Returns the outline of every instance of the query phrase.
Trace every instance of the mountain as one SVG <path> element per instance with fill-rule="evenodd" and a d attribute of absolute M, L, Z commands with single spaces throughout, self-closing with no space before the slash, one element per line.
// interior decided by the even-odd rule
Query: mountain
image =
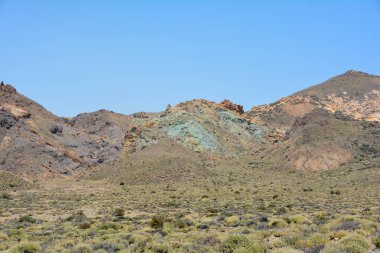
<path fill-rule="evenodd" d="M 129 121 L 129 117 L 106 111 L 100 111 L 88 114 L 83 114 L 71 119 L 57 117 L 38 104 L 20 94 L 11 85 L 0 85 L 0 92 L 0 166 L 1 170 L 13 172 L 28 177 L 37 175 L 41 178 L 57 175 L 72 175 L 77 169 L 93 166 L 108 161 L 120 159 L 124 135 Z"/>
<path fill-rule="evenodd" d="M 380 77 L 357 71 L 350 70 L 321 84 L 309 88 L 282 99 L 272 104 L 253 108 L 248 112 L 249 116 L 257 121 L 274 128 L 283 135 L 276 144 L 261 154 L 270 163 L 275 166 L 293 168 L 301 170 L 324 170 L 345 165 L 350 166 L 379 166 L 380 144 Z"/>
<path fill-rule="evenodd" d="M 357 120 L 370 121 L 376 122 L 380 121 L 380 77 L 357 71 L 350 70 L 345 73 L 330 79 L 322 84 L 316 85 L 287 97 L 281 99 L 269 105 L 258 106 L 253 108 L 247 113 L 250 117 L 266 123 L 272 126 L 285 130 L 291 127 L 295 120 L 311 112 L 316 108 L 321 108 L 333 113 L 340 114 Z"/>
<path fill-rule="evenodd" d="M 40 105 L 18 93 L 13 86 L 1 84 L 0 90 L 0 170 L 27 178 L 50 178 L 64 175 L 68 176 L 99 169 L 112 170 L 115 175 L 123 175 L 120 180 L 129 181 L 133 178 L 138 181 L 186 180 L 195 176 L 207 174 L 204 164 L 208 161 L 231 159 L 241 156 L 248 156 L 258 160 L 270 167 L 303 170 L 324 170 L 344 166 L 378 166 L 380 150 L 380 77 L 356 71 L 349 71 L 325 82 L 296 93 L 271 104 L 255 107 L 245 113 L 242 107 L 227 100 L 217 103 L 201 99 L 184 102 L 158 113 L 149 113 L 141 112 L 130 115 L 124 115 L 105 110 L 81 114 L 73 118 L 63 118 L 55 116 Z M 132 177 L 136 171 L 145 172 Z"/>

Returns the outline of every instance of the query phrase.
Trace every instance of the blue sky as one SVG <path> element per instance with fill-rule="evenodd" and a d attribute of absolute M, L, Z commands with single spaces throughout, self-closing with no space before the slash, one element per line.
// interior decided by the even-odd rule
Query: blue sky
<path fill-rule="evenodd" d="M 302 1 L 214 0 L 168 0 L 102 1 L 90 0 L 42 1 L 0 0 L 0 79 L 12 84 L 21 92 L 60 116 L 73 116 L 81 112 L 88 112 L 104 108 L 127 114 L 139 111 L 161 111 L 169 104 L 174 104 L 195 98 L 203 98 L 216 101 L 226 98 L 243 105 L 247 109 L 255 105 L 269 103 L 294 92 L 325 80 L 349 69 L 355 69 L 380 75 L 380 0 L 330 0 Z"/>

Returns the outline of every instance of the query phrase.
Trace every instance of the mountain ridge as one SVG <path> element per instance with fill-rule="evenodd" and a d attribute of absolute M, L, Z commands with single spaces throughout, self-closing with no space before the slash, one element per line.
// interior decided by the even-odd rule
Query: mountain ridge
<path fill-rule="evenodd" d="M 37 103 L 18 93 L 13 86 L 2 83 L 0 89 L 0 170 L 19 174 L 27 178 L 32 177 L 45 178 L 74 175 L 105 163 L 128 160 L 129 155 L 141 152 L 147 148 L 155 146 L 153 150 L 166 149 L 167 143 L 182 146 L 202 155 L 202 160 L 231 158 L 242 155 L 248 155 L 262 159 L 276 167 L 286 167 L 301 170 L 325 170 L 338 167 L 353 161 L 365 160 L 377 165 L 376 155 L 380 148 L 377 144 L 380 118 L 380 77 L 362 72 L 350 70 L 319 85 L 312 86 L 268 105 L 257 106 L 245 112 L 243 107 L 228 100 L 218 103 L 202 99 L 187 101 L 174 106 L 169 106 L 164 112 L 152 113 L 141 112 L 128 115 L 120 114 L 105 110 L 80 114 L 71 118 L 56 116 Z M 323 135 L 321 129 L 330 133 L 322 139 L 318 136 L 305 138 L 306 133 L 310 136 L 310 129 Z M 365 143 L 354 145 L 355 140 L 348 138 L 348 134 L 363 139 Z M 371 154 L 364 154 L 359 146 L 365 144 Z M 356 133 L 347 134 L 337 126 L 345 127 Z M 319 117 L 322 121 L 313 121 Z M 319 156 L 314 152 L 321 152 Z"/>

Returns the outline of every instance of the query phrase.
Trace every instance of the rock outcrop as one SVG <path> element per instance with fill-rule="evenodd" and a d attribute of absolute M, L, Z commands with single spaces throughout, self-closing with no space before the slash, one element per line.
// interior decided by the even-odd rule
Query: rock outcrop
<path fill-rule="evenodd" d="M 0 92 L 8 93 L 12 94 L 10 93 L 14 93 L 18 92 L 16 90 L 13 86 L 9 84 L 5 84 L 2 82 L 1 81 L 0 88 Z"/>
<path fill-rule="evenodd" d="M 230 100 L 226 100 L 226 99 L 222 101 L 219 105 L 229 110 L 234 111 L 240 114 L 243 114 L 244 112 L 243 106 L 232 103 Z"/>

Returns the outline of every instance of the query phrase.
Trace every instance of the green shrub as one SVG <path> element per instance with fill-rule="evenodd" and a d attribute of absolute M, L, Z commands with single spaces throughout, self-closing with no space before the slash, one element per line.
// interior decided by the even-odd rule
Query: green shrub
<path fill-rule="evenodd" d="M 373 240 L 374 245 L 378 248 L 380 248 L 380 235 L 377 235 Z"/>
<path fill-rule="evenodd" d="M 246 248 L 250 246 L 251 246 L 251 242 L 244 236 L 230 236 L 229 238 L 222 243 L 220 247 L 220 251 L 223 253 L 232 253 L 236 250 L 240 248 Z"/>
<path fill-rule="evenodd" d="M 369 244 L 363 237 L 359 236 L 353 236 L 343 240 L 341 243 L 347 251 L 354 253 L 361 253 L 368 252 L 368 250 L 370 246 Z"/>
<path fill-rule="evenodd" d="M 155 253 L 169 253 L 173 252 L 171 247 L 169 245 L 165 245 L 166 244 L 162 245 L 153 245 L 152 247 L 152 251 Z"/>
<path fill-rule="evenodd" d="M 224 225 L 230 227 L 234 227 L 238 226 L 240 222 L 240 218 L 237 216 L 231 216 L 226 218 L 225 217 Z"/>
<path fill-rule="evenodd" d="M 293 223 L 298 224 L 308 224 L 312 223 L 308 220 L 309 219 L 301 215 L 296 215 L 294 216 L 293 216 L 290 218 Z"/>
<path fill-rule="evenodd" d="M 117 225 L 113 223 L 103 223 L 99 225 L 99 229 L 102 230 L 107 230 L 112 229 L 116 230 L 117 229 Z"/>
<path fill-rule="evenodd" d="M 27 216 L 23 216 L 19 218 L 19 222 L 22 222 L 35 223 L 36 221 L 32 216 L 28 215 Z"/>
<path fill-rule="evenodd" d="M 241 247 L 235 250 L 234 253 L 266 253 L 267 251 L 266 247 L 261 244 L 257 243 L 251 243 L 251 245 L 243 247 Z"/>
<path fill-rule="evenodd" d="M 176 219 L 174 222 L 174 227 L 176 228 L 183 229 L 187 227 L 192 225 L 193 224 L 192 221 L 185 219 Z"/>
<path fill-rule="evenodd" d="M 288 224 L 285 220 L 281 219 L 271 219 L 269 223 L 269 226 L 273 228 L 284 228 L 288 226 Z"/>
<path fill-rule="evenodd" d="M 36 253 L 40 251 L 40 246 L 37 244 L 31 243 L 25 242 L 27 243 L 22 243 L 18 245 L 17 245 L 13 248 L 11 250 L 12 253 Z"/>
<path fill-rule="evenodd" d="M 363 237 L 356 235 L 357 236 L 352 236 L 348 238 L 342 240 L 340 243 L 331 245 L 323 250 L 322 253 L 367 253 L 370 247 L 369 243 L 367 242 L 366 241 Z"/>
<path fill-rule="evenodd" d="M 320 249 L 323 249 L 325 244 L 329 242 L 329 237 L 325 236 L 327 235 L 318 234 L 314 234 L 309 237 L 309 238 L 301 240 L 298 242 L 297 243 L 297 248 L 301 248 L 306 252 L 320 252 Z"/>
<path fill-rule="evenodd" d="M 82 223 L 78 225 L 78 228 L 81 229 L 89 229 L 91 226 L 91 224 L 87 222 L 83 223 Z"/>
<path fill-rule="evenodd" d="M 90 253 L 91 251 L 90 247 L 88 245 L 82 244 L 78 244 L 80 245 L 77 245 L 74 252 L 77 253 Z"/>
<path fill-rule="evenodd" d="M 279 215 L 286 214 L 287 213 L 287 209 L 285 207 L 281 207 L 276 210 L 276 214 Z"/>
<path fill-rule="evenodd" d="M 152 217 L 150 223 L 151 227 L 155 229 L 162 229 L 166 219 L 165 218 L 163 215 L 155 215 L 153 216 Z"/>
<path fill-rule="evenodd" d="M 316 215 L 314 219 L 314 221 L 317 225 L 321 225 L 327 223 L 327 222 L 329 219 L 325 214 L 321 213 L 320 213 Z"/>
<path fill-rule="evenodd" d="M 148 237 L 139 235 L 132 235 L 128 242 L 131 246 L 130 251 L 132 253 L 141 253 L 146 252 L 145 249 L 147 245 L 148 239 Z"/>

